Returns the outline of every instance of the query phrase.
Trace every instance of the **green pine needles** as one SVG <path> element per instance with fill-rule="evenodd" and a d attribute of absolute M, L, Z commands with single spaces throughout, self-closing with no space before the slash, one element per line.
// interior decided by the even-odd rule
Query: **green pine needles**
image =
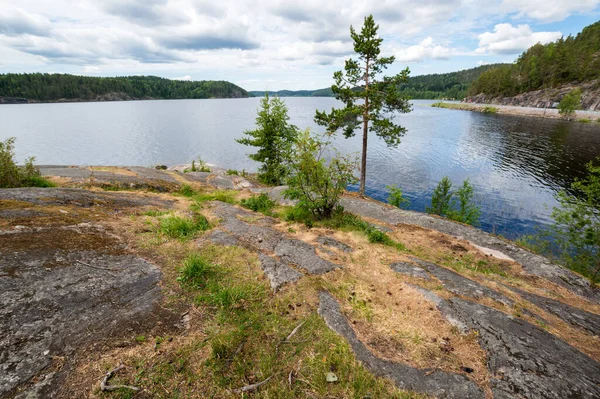
<path fill-rule="evenodd" d="M 270 99 L 268 92 L 261 101 L 261 105 L 256 120 L 256 129 L 243 132 L 247 136 L 236 140 L 240 144 L 259 148 L 256 153 L 248 155 L 250 159 L 262 163 L 258 176 L 263 183 L 271 185 L 282 185 L 289 174 L 289 165 L 292 153 L 292 148 L 297 139 L 299 131 L 295 125 L 289 124 L 288 110 L 282 99 L 275 97 Z"/>

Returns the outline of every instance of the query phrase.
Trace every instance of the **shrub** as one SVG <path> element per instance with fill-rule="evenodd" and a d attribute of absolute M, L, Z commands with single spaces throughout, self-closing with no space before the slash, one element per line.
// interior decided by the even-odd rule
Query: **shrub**
<path fill-rule="evenodd" d="M 473 188 L 468 179 L 464 181 L 462 186 L 455 192 L 451 192 L 452 182 L 448 177 L 444 177 L 438 184 L 433 193 L 431 206 L 426 208 L 427 213 L 440 215 L 456 221 L 473 225 L 477 224 L 481 213 L 479 207 L 473 204 Z"/>
<path fill-rule="evenodd" d="M 241 205 L 253 211 L 258 212 L 265 214 L 271 214 L 271 210 L 275 207 L 276 203 L 270 199 L 268 195 L 264 193 L 259 194 L 261 195 L 251 197 L 247 199 L 243 199 L 241 202 Z"/>
<path fill-rule="evenodd" d="M 14 160 L 14 143 L 16 139 L 12 137 L 0 143 L 0 188 L 19 187 L 54 187 L 55 185 L 48 180 L 42 177 L 40 171 L 33 163 L 35 159 L 33 156 L 27 159 L 22 167 L 17 166 Z"/>
<path fill-rule="evenodd" d="M 240 173 L 236 170 L 232 169 L 228 169 L 226 172 L 227 175 L 234 175 L 238 176 L 239 174 Z"/>
<path fill-rule="evenodd" d="M 184 196 L 187 197 L 192 197 L 195 193 L 195 192 L 192 187 L 186 184 L 184 184 L 180 189 L 178 192 L 179 194 Z"/>
<path fill-rule="evenodd" d="M 449 210 L 448 214 L 448 218 L 459 221 L 463 223 L 474 225 L 477 224 L 481 213 L 479 207 L 473 204 L 472 200 L 473 198 L 473 188 L 468 179 L 463 182 L 463 186 L 454 193 L 453 209 Z M 458 198 L 458 207 L 456 207 L 455 201 L 457 196 Z"/>
<path fill-rule="evenodd" d="M 558 231 L 563 233 L 556 235 L 561 239 L 557 242 L 561 247 L 563 258 L 569 267 L 589 277 L 596 282 L 600 280 L 600 156 L 596 161 L 599 165 L 595 165 L 591 162 L 587 165 L 588 175 L 585 179 L 574 182 L 571 187 L 579 193 L 580 197 L 572 197 L 563 191 L 556 195 L 561 207 L 554 207 L 552 215 Z"/>
<path fill-rule="evenodd" d="M 482 110 L 483 113 L 496 113 L 498 112 L 498 108 L 497 107 L 489 106 L 485 106 Z"/>
<path fill-rule="evenodd" d="M 388 203 L 393 206 L 400 208 L 406 207 L 410 206 L 410 201 L 408 198 L 404 197 L 401 188 L 391 185 L 393 186 L 385 186 L 389 190 L 388 199 Z"/>
<path fill-rule="evenodd" d="M 592 122 L 592 120 L 588 118 L 582 118 L 578 120 L 581 124 L 582 123 L 588 124 Z"/>
<path fill-rule="evenodd" d="M 575 111 L 581 107 L 581 97 L 582 93 L 580 89 L 577 88 L 572 90 L 562 98 L 558 105 L 559 114 L 567 118 L 571 117 L 575 115 Z"/>
<path fill-rule="evenodd" d="M 348 185 L 357 182 L 354 172 L 357 160 L 337 154 L 327 164 L 323 156 L 330 143 L 314 138 L 307 129 L 299 137 L 295 147 L 296 161 L 291 164 L 292 175 L 288 181 L 289 188 L 284 191 L 284 197 L 298 201 L 298 206 L 310 212 L 318 219 L 330 218 L 339 204 L 339 200 Z"/>
<path fill-rule="evenodd" d="M 429 213 L 436 214 L 442 216 L 446 216 L 450 210 L 450 201 L 453 195 L 451 192 L 452 183 L 448 177 L 444 177 L 438 184 L 433 193 L 432 198 L 432 202 L 431 207 L 427 207 L 426 210 Z"/>

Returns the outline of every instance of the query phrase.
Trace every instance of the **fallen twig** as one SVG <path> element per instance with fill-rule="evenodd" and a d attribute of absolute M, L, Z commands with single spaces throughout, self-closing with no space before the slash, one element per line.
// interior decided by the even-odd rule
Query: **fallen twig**
<path fill-rule="evenodd" d="M 103 392 L 112 391 L 120 389 L 130 389 L 134 391 L 138 391 L 141 389 L 135 386 L 123 385 L 108 385 L 108 380 L 114 376 L 117 372 L 125 367 L 123 364 L 122 364 L 107 373 L 101 382 L 100 386 L 100 390 Z"/>
<path fill-rule="evenodd" d="M 105 268 L 91 265 L 86 263 L 79 260 L 76 260 L 76 262 L 88 267 L 95 269 L 101 270 L 112 271 L 120 271 L 117 269 Z"/>
<path fill-rule="evenodd" d="M 237 389 L 233 389 L 233 392 L 240 393 L 252 391 L 260 387 L 268 382 L 273 376 L 272 374 L 271 376 L 266 379 L 263 381 L 253 384 L 242 387 Z"/>
<path fill-rule="evenodd" d="M 298 325 L 285 339 L 284 342 L 288 341 L 295 335 L 305 322 L 304 320 L 303 322 Z"/>

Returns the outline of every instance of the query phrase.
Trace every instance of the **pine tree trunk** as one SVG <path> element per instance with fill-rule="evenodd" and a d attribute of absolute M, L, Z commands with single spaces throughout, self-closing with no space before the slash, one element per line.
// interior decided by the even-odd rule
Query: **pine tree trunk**
<path fill-rule="evenodd" d="M 368 57 L 366 61 L 365 88 L 366 95 L 365 100 L 365 106 L 363 114 L 363 141 L 362 150 L 361 171 L 359 193 L 360 197 L 365 197 L 366 175 L 367 153 L 368 130 L 369 116 L 369 100 L 368 96 L 369 80 L 369 61 Z"/>

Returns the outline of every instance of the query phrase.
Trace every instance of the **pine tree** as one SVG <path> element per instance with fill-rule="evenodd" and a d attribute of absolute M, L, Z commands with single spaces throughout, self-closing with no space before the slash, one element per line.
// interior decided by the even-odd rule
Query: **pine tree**
<path fill-rule="evenodd" d="M 387 146 L 394 147 L 399 145 L 401 137 L 405 134 L 406 128 L 393 123 L 393 112 L 407 113 L 412 110 L 407 98 L 401 95 L 398 89 L 399 85 L 407 82 L 409 73 L 408 67 L 394 77 L 383 77 L 380 81 L 376 78 L 395 61 L 394 57 L 380 57 L 380 48 L 383 40 L 377 34 L 379 26 L 375 24 L 374 17 L 370 15 L 364 18 L 364 24 L 359 34 L 350 26 L 351 37 L 354 43 L 354 50 L 358 56 L 358 60 L 350 59 L 345 62 L 344 72 L 340 71 L 334 73 L 334 83 L 332 90 L 336 98 L 344 103 L 345 107 L 341 109 L 332 109 L 330 113 L 317 111 L 314 122 L 326 127 L 331 135 L 342 128 L 345 138 L 353 137 L 361 124 L 363 135 L 360 185 L 359 194 L 364 197 L 366 178 L 367 148 L 369 130 L 386 141 Z"/>

